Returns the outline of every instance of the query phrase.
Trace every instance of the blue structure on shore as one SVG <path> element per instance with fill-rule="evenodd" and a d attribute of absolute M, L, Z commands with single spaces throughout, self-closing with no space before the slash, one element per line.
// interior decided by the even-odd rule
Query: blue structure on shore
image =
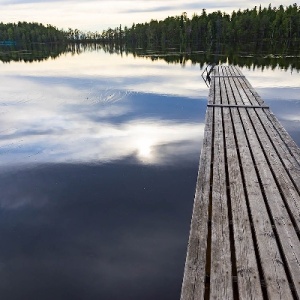
<path fill-rule="evenodd" d="M 7 40 L 5 41 L 0 41 L 0 46 L 15 46 L 16 45 L 16 41 L 13 41 Z"/>

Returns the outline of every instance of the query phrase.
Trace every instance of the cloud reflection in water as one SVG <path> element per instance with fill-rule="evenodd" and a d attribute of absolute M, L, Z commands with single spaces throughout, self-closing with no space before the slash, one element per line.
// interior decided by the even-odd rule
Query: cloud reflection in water
<path fill-rule="evenodd" d="M 185 120 L 164 119 L 156 111 L 157 116 L 148 116 L 146 111 L 142 118 L 133 112 L 134 101 L 151 101 L 151 96 L 144 94 L 135 94 L 134 97 L 129 95 L 122 103 L 98 104 L 90 105 L 83 103 L 60 103 L 59 97 L 51 96 L 42 103 L 35 101 L 28 103 L 14 103 L 10 105 L 1 121 L 2 128 L 7 128 L 2 134 L 0 145 L 2 152 L 2 164 L 13 164 L 22 161 L 26 164 L 26 158 L 37 153 L 44 157 L 34 157 L 40 162 L 50 162 L 54 163 L 67 162 L 101 163 L 123 158 L 135 154 L 139 157 L 147 158 L 147 163 L 160 164 L 166 162 L 169 158 L 156 152 L 159 147 L 166 144 L 171 145 L 176 143 L 176 149 L 165 154 L 170 155 L 180 153 L 181 149 L 199 152 L 200 146 L 200 141 L 203 131 L 203 123 L 197 123 L 193 120 Z M 181 99 L 180 101 L 196 101 L 192 100 Z M 145 147 L 149 148 L 146 152 Z"/>
<path fill-rule="evenodd" d="M 0 180 L 0 234 L 2 243 L 0 249 L 0 295 L 7 300 L 32 299 L 131 299 L 179 299 L 183 268 L 203 131 L 207 89 L 199 79 L 200 73 L 196 66 L 186 66 L 185 69 L 159 61 L 154 63 L 149 60 L 94 53 L 74 57 L 66 56 L 54 61 L 24 65 L 13 63 L 2 66 L 0 93 L 0 157 L 1 161 Z M 250 82 L 259 82 L 263 92 L 269 92 L 269 86 L 263 87 L 262 73 L 250 72 L 253 76 Z M 289 114 L 296 105 L 285 105 L 285 115 Z M 292 120 L 297 120 L 297 113 L 295 109 Z M 279 77 L 277 71 L 271 76 Z"/>
<path fill-rule="evenodd" d="M 134 154 L 142 163 L 161 164 L 173 159 L 166 156 L 180 153 L 181 149 L 199 152 L 203 127 L 193 107 L 201 108 L 197 100 L 195 104 L 196 87 L 191 79 L 195 74 L 195 67 L 186 72 L 180 69 L 170 75 L 175 82 L 170 83 L 166 65 L 153 65 L 148 60 L 123 60 L 116 56 L 117 64 L 107 54 L 104 60 L 99 61 L 103 54 L 92 53 L 87 56 L 61 58 L 67 66 L 63 72 L 57 61 L 49 61 L 46 73 L 40 64 L 24 65 L 19 70 L 15 64 L 5 66 L 8 76 L 3 77 L 2 97 L 3 101 L 0 107 L 3 117 L 0 122 L 3 138 L 0 143 L 0 149 L 9 150 L 1 154 L 4 164 L 32 163 L 32 157 L 37 162 L 72 162 L 101 163 L 123 158 Z M 156 99 L 153 87 L 160 88 L 161 94 L 172 95 L 170 100 L 166 97 Z M 157 150 L 167 144 L 177 147 L 165 154 Z M 135 65 L 135 77 L 131 71 L 131 64 Z M 154 77 L 145 77 L 146 69 Z M 82 70 L 82 75 L 77 74 L 74 69 Z M 98 67 L 95 61 L 102 65 L 105 69 Z M 117 76 L 111 72 L 118 68 Z M 180 96 L 185 93 L 188 97 L 183 98 Z M 184 116 L 186 120 L 178 120 Z M 163 108 L 163 115 L 159 112 Z M 180 79 L 181 85 L 176 79 Z"/>
<path fill-rule="evenodd" d="M 171 75 L 175 78 L 174 89 L 168 81 L 166 67 L 151 68 L 152 77 L 145 77 L 146 69 L 151 63 L 142 61 L 123 60 L 121 65 L 113 64 L 99 67 L 87 56 L 83 56 L 28 65 L 18 64 L 5 65 L 1 76 L 0 99 L 0 157 L 1 161 L 0 180 L 0 233 L 2 244 L 0 251 L 0 295 L 7 300 L 32 299 L 125 299 L 174 299 L 179 298 L 199 156 L 204 124 L 205 102 L 196 98 L 195 83 L 187 85 L 185 98 L 184 83 L 192 78 L 193 68 L 189 70 L 190 75 L 183 79 L 184 70 L 179 69 Z M 162 84 L 158 95 L 152 87 L 159 89 L 159 78 Z M 131 64 L 135 65 L 135 76 L 132 71 Z"/>

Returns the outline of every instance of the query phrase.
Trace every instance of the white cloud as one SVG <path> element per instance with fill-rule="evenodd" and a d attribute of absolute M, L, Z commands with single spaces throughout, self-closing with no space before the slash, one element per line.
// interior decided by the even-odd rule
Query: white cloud
<path fill-rule="evenodd" d="M 2 70 L 7 76 L 18 73 L 20 77 L 25 76 L 28 78 L 33 77 L 33 79 L 40 80 L 45 77 L 57 76 L 58 80 L 63 80 L 65 78 L 81 78 L 90 79 L 94 89 L 95 87 L 95 78 L 102 78 L 106 79 L 108 87 L 113 89 L 121 85 L 132 92 L 155 93 L 157 92 L 161 94 L 181 96 L 193 98 L 197 98 L 201 95 L 205 96 L 207 93 L 207 88 L 201 78 L 201 72 L 198 66 L 189 66 L 182 68 L 174 64 L 166 65 L 166 62 L 160 60 L 153 63 L 150 59 L 142 58 L 135 58 L 130 54 L 125 60 L 119 55 L 111 55 L 100 52 L 95 52 L 91 53 L 84 53 L 79 56 L 71 56 L 70 54 L 55 60 L 47 61 L 47 72 L 45 72 L 43 64 L 29 64 L 23 65 L 21 71 L 18 62 L 13 62 L 8 65 L 2 65 Z M 89 97 L 91 91 L 86 91 L 86 97 Z M 196 82 L 195 78 L 200 79 Z M 60 77 L 63 72 L 64 76 Z"/>
<path fill-rule="evenodd" d="M 199 67 L 187 64 L 185 68 L 159 60 L 154 62 L 145 58 L 135 58 L 131 55 L 123 58 L 117 55 L 106 54 L 101 52 L 89 52 L 73 56 L 67 54 L 55 60 L 29 64 L 13 62 L 1 65 L 0 108 L 0 125 L 1 131 L 0 152 L 2 165 L 16 163 L 30 163 L 34 160 L 42 162 L 92 162 L 99 163 L 132 156 L 146 164 L 159 164 L 168 163 L 171 158 L 180 153 L 194 153 L 200 150 L 200 145 L 203 128 L 203 124 L 183 120 L 178 122 L 171 120 L 162 120 L 158 117 L 152 116 L 144 119 L 138 116 L 127 118 L 135 109 L 128 99 L 136 94 L 140 102 L 144 101 L 143 95 L 148 93 L 179 97 L 191 101 L 208 96 L 208 90 L 201 78 Z M 259 69 L 255 71 L 244 68 L 243 72 L 265 100 L 271 88 L 278 87 L 276 94 L 279 100 L 285 99 L 288 93 L 290 99 L 299 100 L 299 74 L 290 75 L 291 72 L 266 70 L 262 73 Z M 110 118 L 120 118 L 119 122 L 111 122 Z M 293 120 L 297 118 L 297 113 L 293 111 Z"/>
<path fill-rule="evenodd" d="M 299 81 L 300 73 L 297 74 L 290 69 L 286 70 L 278 69 L 275 72 L 269 68 L 264 68 L 264 71 L 258 70 L 253 73 L 253 70 L 246 68 L 242 68 L 242 72 L 246 77 L 255 89 L 257 89 L 263 98 L 276 98 L 281 100 L 286 98 L 291 99 L 299 99 Z M 274 89 L 276 91 L 274 94 Z"/>
<path fill-rule="evenodd" d="M 132 156 L 144 164 L 161 164 L 170 163 L 171 158 L 182 153 L 197 153 L 200 149 L 200 144 L 204 124 L 185 121 L 162 120 L 154 116 L 143 118 L 137 116 L 123 119 L 134 110 L 130 103 L 131 92 L 135 93 L 139 100 L 143 102 L 143 94 L 152 93 L 184 97 L 183 99 L 199 97 L 199 70 L 195 67 L 182 68 L 178 65 L 167 65 L 162 61 L 152 62 L 146 59 L 134 59 L 131 55 L 124 60 L 119 56 L 94 52 L 75 56 L 67 55 L 58 59 L 41 63 L 23 64 L 17 63 L 3 64 L 1 72 L 0 123 L 1 128 L 0 153 L 2 165 L 29 164 L 33 162 L 74 162 L 101 163 Z M 122 118 L 120 122 L 111 121 L 111 118 Z M 207 94 L 207 89 L 203 84 L 203 93 Z M 163 146 L 164 151 L 160 151 Z"/>
<path fill-rule="evenodd" d="M 146 1 L 134 0 L 136 1 L 121 0 L 117 1 L 113 0 L 107 0 L 97 1 L 93 0 L 83 1 L 74 0 L 52 1 L 45 1 L 33 0 L 23 1 L 19 0 L 11 1 L 0 1 L 0 8 L 3 22 L 32 21 L 55 25 L 59 28 L 67 29 L 68 27 L 86 30 L 101 31 L 109 27 L 115 28 L 121 24 L 131 26 L 133 22 L 138 23 L 150 21 L 152 19 L 163 19 L 169 16 L 178 15 L 185 11 L 191 16 L 194 12 L 200 14 L 203 7 L 209 12 L 217 10 L 225 11 L 229 13 L 233 10 L 250 8 L 261 5 L 267 7 L 270 1 L 250 2 L 237 0 L 227 1 L 218 1 L 217 3 L 205 1 L 200 2 L 196 1 L 175 2 L 170 0 L 158 1 L 154 1 L 150 0 Z M 274 0 L 271 5 L 276 6 L 282 4 L 279 0 Z M 292 2 L 286 4 L 286 5 L 294 3 Z"/>

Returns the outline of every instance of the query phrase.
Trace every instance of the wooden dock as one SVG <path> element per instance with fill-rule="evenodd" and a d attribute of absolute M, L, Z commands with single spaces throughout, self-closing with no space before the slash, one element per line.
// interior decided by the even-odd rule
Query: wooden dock
<path fill-rule="evenodd" d="M 231 66 L 217 66 L 212 73 L 206 116 L 206 125 L 197 183 L 186 262 L 181 295 L 181 300 L 216 299 L 285 299 L 300 299 L 300 150 L 238 68 Z"/>

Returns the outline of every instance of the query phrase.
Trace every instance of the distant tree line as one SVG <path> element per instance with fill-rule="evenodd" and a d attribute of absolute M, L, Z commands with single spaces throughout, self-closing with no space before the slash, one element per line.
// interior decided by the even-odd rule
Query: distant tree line
<path fill-rule="evenodd" d="M 51 25 L 44 26 L 43 24 L 35 23 L 21 22 L 16 23 L 9 23 L 5 24 L 0 22 L 0 44 L 3 44 L 11 42 L 18 44 L 43 43 L 61 43 L 67 41 L 66 34 L 63 30 L 59 30 L 55 27 Z"/>
<path fill-rule="evenodd" d="M 230 15 L 219 11 L 208 14 L 203 8 L 201 15 L 194 14 L 190 20 L 185 12 L 181 16 L 169 17 L 162 21 L 152 20 L 149 22 L 138 24 L 134 24 L 130 27 L 124 27 L 120 26 L 114 29 L 104 30 L 101 34 L 89 35 L 88 39 L 100 40 L 109 43 L 121 43 L 127 46 L 137 48 L 179 48 L 183 49 L 200 47 L 214 43 L 237 43 L 264 42 L 293 44 L 300 39 L 300 7 L 296 3 L 285 7 L 281 5 L 277 8 L 270 5 L 266 8 L 256 7 L 252 9 L 233 11 Z M 80 35 L 75 36 L 79 39 Z"/>
<path fill-rule="evenodd" d="M 96 31 L 96 32 L 89 31 L 87 32 L 82 31 L 78 29 L 74 29 L 70 28 L 65 32 L 65 35 L 68 41 L 77 42 L 101 42 L 105 41 L 103 34 L 100 33 Z"/>
<path fill-rule="evenodd" d="M 114 29 L 109 28 L 101 32 L 84 32 L 77 29 L 60 30 L 53 26 L 36 23 L 21 22 L 4 24 L 0 22 L 0 45 L 11 42 L 18 44 L 41 43 L 100 43 L 117 45 L 117 47 L 131 49 L 179 49 L 184 51 L 205 49 L 214 45 L 226 45 L 265 44 L 270 45 L 274 48 L 282 47 L 295 49 L 300 46 L 300 7 L 296 3 L 292 5 L 275 7 L 270 5 L 266 8 L 256 7 L 250 9 L 234 11 L 230 14 L 218 11 L 208 14 L 204 8 L 200 15 L 194 14 L 190 19 L 185 12 L 179 16 L 169 17 L 162 21 L 152 20 L 146 23 L 134 24 L 130 27 L 120 25 Z"/>

